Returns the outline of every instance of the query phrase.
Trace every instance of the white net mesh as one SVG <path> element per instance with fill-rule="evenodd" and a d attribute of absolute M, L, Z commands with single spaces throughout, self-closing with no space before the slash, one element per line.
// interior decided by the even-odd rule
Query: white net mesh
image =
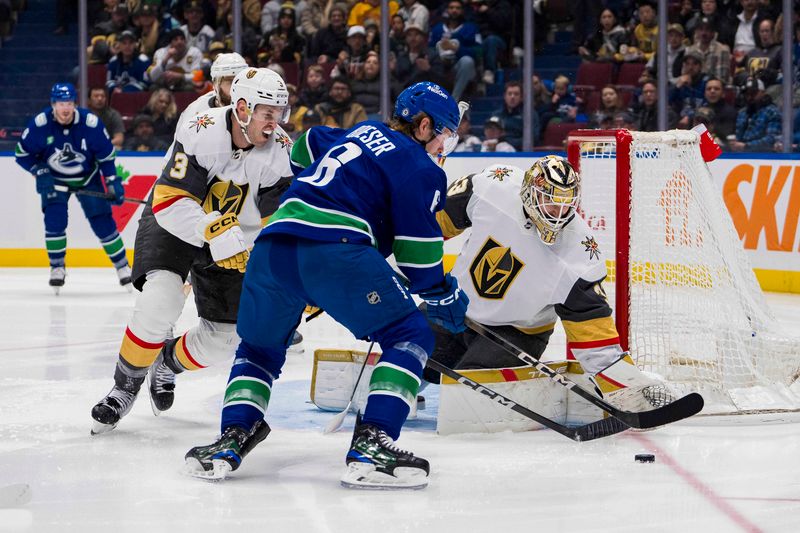
<path fill-rule="evenodd" d="M 800 339 L 779 332 L 719 193 L 699 152 L 696 134 L 682 130 L 661 133 L 632 132 L 630 155 L 631 193 L 630 197 L 629 314 L 629 347 L 640 369 L 662 375 L 681 392 L 698 391 L 706 400 L 705 414 L 800 409 L 799 387 L 789 388 L 800 375 Z M 570 141 L 578 145 L 583 190 L 581 212 L 596 233 L 609 268 L 609 300 L 614 303 L 616 279 L 615 245 L 616 211 L 617 142 L 612 131 L 609 136 L 592 138 L 570 137 Z M 570 154 L 573 159 L 578 152 L 574 147 Z"/>

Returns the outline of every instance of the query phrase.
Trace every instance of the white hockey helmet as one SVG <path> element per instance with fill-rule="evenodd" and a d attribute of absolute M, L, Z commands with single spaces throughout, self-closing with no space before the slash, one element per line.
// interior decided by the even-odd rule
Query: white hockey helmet
<path fill-rule="evenodd" d="M 528 217 L 534 224 L 543 243 L 550 245 L 554 243 L 559 232 L 574 218 L 580 199 L 580 178 L 572 166 L 565 158 L 553 155 L 549 155 L 537 160 L 525 173 L 520 195 L 524 209 Z"/>
<path fill-rule="evenodd" d="M 248 68 L 236 74 L 231 87 L 231 102 L 235 107 L 239 100 L 244 100 L 247 106 L 248 116 L 252 113 L 256 106 L 260 104 L 284 108 L 280 122 L 286 123 L 290 116 L 290 111 L 288 99 L 289 95 L 285 82 L 278 74 L 271 70 L 264 68 Z"/>
<path fill-rule="evenodd" d="M 248 67 L 247 63 L 241 55 L 235 52 L 231 53 L 220 53 L 214 61 L 211 67 L 210 73 L 212 81 L 225 77 L 234 77 L 240 72 Z"/>

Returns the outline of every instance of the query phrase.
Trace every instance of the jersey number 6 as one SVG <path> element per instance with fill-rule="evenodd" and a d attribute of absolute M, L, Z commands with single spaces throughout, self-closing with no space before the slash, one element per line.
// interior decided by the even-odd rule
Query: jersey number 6
<path fill-rule="evenodd" d="M 331 148 L 319 162 L 315 171 L 312 175 L 296 178 L 300 181 L 306 182 L 312 185 L 321 187 L 326 185 L 334 178 L 336 173 L 339 168 L 362 154 L 362 149 L 356 144 L 352 142 L 348 142 Z M 333 155 L 335 151 L 338 155 Z"/>

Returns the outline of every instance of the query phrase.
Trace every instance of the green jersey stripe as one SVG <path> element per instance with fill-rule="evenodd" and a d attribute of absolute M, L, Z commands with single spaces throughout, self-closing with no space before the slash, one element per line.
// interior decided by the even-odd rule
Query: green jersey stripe
<path fill-rule="evenodd" d="M 429 239 L 415 239 L 404 237 L 396 237 L 393 246 L 393 251 L 398 265 L 417 267 L 433 266 L 441 262 L 443 257 L 444 242 L 442 238 L 427 240 Z"/>
<path fill-rule="evenodd" d="M 367 235 L 374 246 L 375 240 L 370 225 L 364 220 L 347 213 L 315 207 L 296 198 L 291 198 L 282 204 L 270 218 L 269 225 L 281 222 L 292 222 L 315 227 L 325 228 L 348 229 Z"/>

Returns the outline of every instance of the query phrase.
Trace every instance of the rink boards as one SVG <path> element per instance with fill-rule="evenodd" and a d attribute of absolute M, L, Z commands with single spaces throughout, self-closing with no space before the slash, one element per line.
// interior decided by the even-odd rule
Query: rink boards
<path fill-rule="evenodd" d="M 777 154 L 749 154 L 742 156 L 727 155 L 710 164 L 712 174 L 760 282 L 764 290 L 800 293 L 800 233 L 797 228 L 800 217 L 800 162 L 796 156 Z M 19 167 L 11 154 L 0 155 L 0 165 L 8 198 L 12 198 L 0 216 L 0 267 L 47 266 L 47 258 L 43 245 L 43 228 L 39 197 L 35 192 L 33 178 Z M 67 266 L 103 266 L 109 263 L 73 197 L 70 207 Z M 162 166 L 162 154 L 138 154 L 124 153 L 117 158 L 118 173 L 126 178 L 126 196 L 145 199 Z M 525 168 L 540 154 L 504 154 L 500 156 L 486 156 L 482 154 L 457 155 L 448 157 L 445 167 L 449 180 L 475 172 L 491 164 L 505 163 Z M 142 206 L 127 202 L 124 206 L 114 207 L 114 216 L 130 254 Z M 462 243 L 460 238 L 446 242 L 446 266 L 450 266 Z"/>

